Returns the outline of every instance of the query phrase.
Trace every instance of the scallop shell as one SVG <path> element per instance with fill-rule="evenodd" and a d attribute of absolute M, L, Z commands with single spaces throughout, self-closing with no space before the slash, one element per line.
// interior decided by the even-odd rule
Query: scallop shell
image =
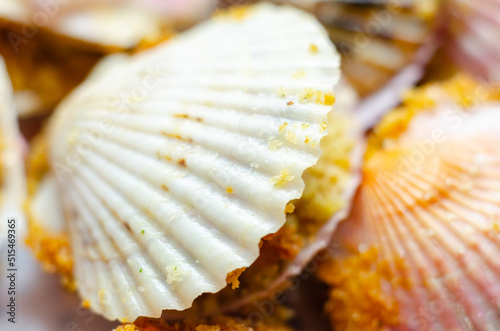
<path fill-rule="evenodd" d="M 26 194 L 26 185 L 24 172 L 23 153 L 24 145 L 19 130 L 15 109 L 13 103 L 12 88 L 3 59 L 0 56 L 0 216 L 3 220 L 0 223 L 0 248 L 3 247 L 9 229 L 7 219 L 15 218 L 17 227 L 17 235 L 23 235 L 23 226 L 24 216 L 22 212 L 22 207 Z"/>
<path fill-rule="evenodd" d="M 393 133 L 380 142 L 380 147 L 368 154 L 363 173 L 364 178 L 354 203 L 352 215 L 339 228 L 332 243 L 331 252 L 336 258 L 321 268 L 320 277 L 333 286 L 327 308 L 337 329 L 358 328 L 366 330 L 500 330 L 500 266 L 498 259 L 500 252 L 500 151 L 499 146 L 500 102 L 482 101 L 487 93 L 479 94 L 480 86 L 468 86 L 461 99 L 462 104 L 479 103 L 471 107 L 455 103 L 450 99 L 440 100 L 434 110 L 414 111 L 423 105 L 432 105 L 419 95 L 414 99 L 418 106 L 408 106 L 409 111 L 395 111 L 390 118 L 377 128 L 375 132 Z M 446 90 L 432 85 L 427 91 L 429 96 L 438 96 Z M 402 133 L 397 133 L 409 117 L 411 121 Z"/>
<path fill-rule="evenodd" d="M 227 273 L 250 265 L 258 257 L 261 238 L 278 230 L 285 222 L 285 207 L 289 201 L 300 197 L 304 188 L 301 172 L 316 163 L 321 153 L 319 142 L 324 135 L 327 116 L 334 101 L 333 88 L 339 77 L 339 57 L 320 24 L 312 17 L 296 9 L 262 4 L 245 10 L 219 15 L 169 42 L 137 55 L 116 66 L 109 66 L 80 87 L 58 108 L 49 126 L 50 162 L 64 200 L 64 207 L 71 218 L 69 225 L 79 293 L 92 309 L 110 319 L 134 320 L 138 315 L 159 316 L 162 309 L 182 310 L 190 307 L 195 298 L 204 292 L 217 292 L 225 286 Z"/>
<path fill-rule="evenodd" d="M 447 27 L 448 35 L 447 46 L 451 56 L 465 69 L 472 73 L 494 81 L 500 80 L 500 48 L 497 41 L 499 36 L 500 22 L 498 15 L 500 8 L 500 2 L 493 0 L 487 0 L 473 2 L 475 3 L 458 0 L 447 1 L 448 22 Z"/>
<path fill-rule="evenodd" d="M 313 10 L 320 21 L 327 27 L 331 38 L 343 56 L 342 71 L 345 76 L 358 91 L 363 96 L 369 95 L 388 83 L 408 66 L 416 62 L 422 62 L 421 67 L 430 59 L 433 53 L 431 44 L 435 43 L 431 37 L 435 28 L 439 2 L 434 0 L 383 1 L 358 1 L 333 0 L 329 1 L 304 1 L 314 4 Z M 417 82 L 421 75 L 416 73 L 407 87 Z"/>

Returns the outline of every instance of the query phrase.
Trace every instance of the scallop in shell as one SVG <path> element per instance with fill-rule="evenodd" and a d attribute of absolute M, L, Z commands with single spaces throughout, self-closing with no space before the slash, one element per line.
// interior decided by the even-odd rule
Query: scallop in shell
<path fill-rule="evenodd" d="M 479 84 L 467 77 L 459 76 L 447 82 L 431 85 L 411 93 L 402 107 L 387 115 L 372 135 L 363 171 L 364 177 L 356 198 L 351 216 L 339 226 L 330 250 L 334 258 L 323 265 L 319 273 L 320 277 L 332 286 L 327 307 L 334 328 L 340 330 L 496 330 L 500 328 L 500 266 L 497 258 L 500 251 L 500 190 L 498 174 L 500 157 L 499 142 L 500 106 L 498 91 Z"/>
<path fill-rule="evenodd" d="M 319 142 L 326 133 L 326 118 L 334 102 L 333 87 L 339 76 L 339 57 L 320 24 L 312 17 L 296 9 L 262 4 L 242 11 L 222 14 L 172 40 L 101 71 L 80 87 L 58 108 L 48 127 L 49 161 L 63 199 L 63 208 L 69 217 L 70 237 L 75 277 L 80 295 L 93 310 L 111 319 L 133 320 L 140 315 L 159 316 L 162 309 L 182 310 L 190 307 L 195 298 L 204 292 L 217 292 L 225 286 L 228 273 L 251 265 L 258 256 L 261 237 L 277 232 L 285 221 L 285 208 L 289 201 L 300 197 L 304 188 L 302 172 L 316 163 L 321 153 Z"/>
<path fill-rule="evenodd" d="M 22 231 L 24 216 L 22 212 L 22 206 L 26 194 L 23 158 L 23 142 L 19 130 L 16 113 L 13 102 L 13 95 L 11 83 L 6 71 L 5 63 L 0 56 L 0 216 L 2 220 L 0 227 L 0 248 L 2 248 L 8 236 L 9 229 L 16 225 L 18 235 L 22 235 Z M 17 225 L 9 220 L 15 219 Z"/>

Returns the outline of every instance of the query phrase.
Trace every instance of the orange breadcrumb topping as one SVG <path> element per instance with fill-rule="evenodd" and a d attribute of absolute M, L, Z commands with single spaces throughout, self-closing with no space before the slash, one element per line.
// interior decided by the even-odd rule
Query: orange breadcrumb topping
<path fill-rule="evenodd" d="M 86 299 L 84 300 L 83 300 L 81 305 L 82 305 L 83 308 L 88 309 L 91 307 L 90 301 Z"/>
<path fill-rule="evenodd" d="M 181 322 L 168 323 L 162 318 L 157 319 L 141 317 L 136 320 L 134 324 L 127 324 L 118 327 L 115 331 L 290 331 L 292 330 L 279 321 L 272 320 L 264 323 L 257 323 L 257 325 L 250 325 L 241 318 L 225 316 L 216 316 L 211 318 L 205 319 L 194 318 L 185 320 Z"/>
<path fill-rule="evenodd" d="M 247 268 L 241 268 L 234 270 L 227 274 L 226 281 L 227 284 L 231 284 L 232 289 L 236 289 L 239 287 L 240 283 L 238 279 L 245 270 Z"/>
<path fill-rule="evenodd" d="M 329 300 L 325 307 L 330 317 L 332 326 L 337 330 L 360 330 L 367 331 L 382 330 L 384 326 L 394 326 L 398 324 L 398 307 L 395 299 L 382 292 L 381 285 L 382 281 L 388 281 L 394 278 L 387 262 L 377 262 L 377 249 L 373 248 L 363 253 L 358 253 L 343 259 L 331 260 L 322 265 L 318 271 L 318 276 L 333 288 L 329 292 Z"/>
<path fill-rule="evenodd" d="M 278 186 L 283 186 L 290 182 L 294 180 L 294 176 L 290 175 L 288 169 L 283 169 L 280 173 L 280 174 L 271 178 L 270 180 L 274 185 L 275 186 L 280 187 Z"/>
<path fill-rule="evenodd" d="M 61 275 L 61 279 L 64 286 L 67 290 L 74 291 L 76 288 L 72 274 L 73 266 L 73 260 L 71 254 L 68 235 L 64 234 L 54 234 L 50 233 L 31 219 L 29 223 L 29 230 L 28 235 L 25 241 L 27 245 L 31 248 L 35 256 L 41 263 L 45 271 L 52 273 L 57 273 Z"/>
<path fill-rule="evenodd" d="M 223 9 L 219 9 L 215 12 L 213 16 L 214 18 L 223 19 L 230 19 L 238 21 L 241 21 L 245 19 L 249 12 L 251 5 L 247 4 L 243 4 L 235 6 Z"/>
<path fill-rule="evenodd" d="M 295 207 L 296 205 L 295 213 L 300 220 L 301 231 L 312 235 L 317 231 L 318 225 L 322 224 L 328 220 L 333 214 L 344 206 L 346 202 L 342 197 L 345 188 L 350 177 L 350 154 L 356 143 L 354 137 L 350 136 L 349 131 L 352 124 L 349 118 L 332 110 L 328 116 L 327 129 L 328 135 L 323 138 L 320 143 L 322 154 L 316 165 L 306 170 L 302 177 L 306 185 L 302 197 L 294 202 Z"/>
<path fill-rule="evenodd" d="M 332 106 L 335 102 L 335 97 L 333 94 L 325 93 L 321 91 L 311 88 L 306 88 L 299 96 L 299 101 L 304 102 L 314 102 L 318 104 L 328 105 Z"/>
<path fill-rule="evenodd" d="M 27 205 L 26 210 L 29 222 L 28 234 L 25 240 L 26 244 L 31 248 L 35 256 L 41 263 L 44 269 L 48 272 L 60 274 L 62 282 L 66 289 L 73 291 L 76 287 L 72 274 L 73 262 L 68 235 L 64 233 L 52 233 L 42 227 L 32 214 Z M 34 139 L 31 152 L 27 164 L 27 180 L 29 197 L 32 197 L 36 191 L 39 183 L 42 178 L 49 170 L 49 165 L 47 160 L 48 148 L 45 136 L 42 134 Z"/>

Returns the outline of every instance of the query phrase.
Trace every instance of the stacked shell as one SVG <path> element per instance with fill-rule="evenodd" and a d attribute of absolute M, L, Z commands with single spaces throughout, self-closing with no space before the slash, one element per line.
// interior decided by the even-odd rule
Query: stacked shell
<path fill-rule="evenodd" d="M 255 288 L 241 288 L 235 294 L 215 296 L 227 310 L 238 307 L 251 297 L 249 292 L 264 296 L 271 287 L 278 287 L 291 275 L 296 274 L 314 253 L 323 247 L 346 209 L 355 187 L 359 133 L 351 118 L 341 110 L 330 111 L 335 101 L 334 88 L 339 78 L 340 58 L 321 25 L 311 16 L 297 9 L 261 4 L 223 13 L 167 42 L 128 58 L 111 58 L 60 105 L 48 125 L 45 138 L 40 139 L 31 163 L 32 194 L 30 211 L 32 228 L 40 227 L 49 235 L 40 239 L 40 232 L 31 234 L 31 244 L 39 249 L 39 256 L 54 269 L 71 269 L 67 276 L 73 276 L 84 305 L 108 318 L 132 321 L 140 315 L 158 317 L 163 310 L 177 311 L 190 308 L 197 297 L 204 293 L 212 293 L 237 287 L 241 273 L 250 275 L 247 283 L 255 283 Z M 336 152 L 336 162 L 323 174 L 309 174 L 316 181 L 338 179 L 338 190 L 319 203 L 329 214 L 304 231 L 298 220 L 285 217 L 295 209 L 292 201 L 300 198 L 305 186 L 302 176 L 305 170 L 316 164 L 324 148 Z M 52 219 L 35 210 L 36 201 L 45 201 L 59 211 Z M 322 140 L 331 127 L 339 138 L 339 143 L 331 139 L 326 148 Z M 42 243 L 52 244 L 51 238 L 63 238 L 46 256 Z M 352 104 L 356 97 L 350 92 L 345 103 Z M 284 257 L 266 252 L 282 251 Z M 316 202 L 312 196 L 306 202 Z"/>
<path fill-rule="evenodd" d="M 375 130 L 370 139 L 362 180 L 350 217 L 340 225 L 331 246 L 332 259 L 322 267 L 318 275 L 331 286 L 327 307 L 334 330 L 496 330 L 500 328 L 500 266 L 497 258 L 500 251 L 500 196 L 498 172 L 500 158 L 499 141 L 500 107 L 498 90 L 482 85 L 467 77 L 460 75 L 446 82 L 432 84 L 409 93 L 403 106 L 388 114 Z"/>

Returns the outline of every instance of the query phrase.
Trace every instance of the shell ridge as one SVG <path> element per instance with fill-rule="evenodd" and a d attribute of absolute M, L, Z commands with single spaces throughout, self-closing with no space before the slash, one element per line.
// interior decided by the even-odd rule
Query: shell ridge
<path fill-rule="evenodd" d="M 408 293 L 401 291 L 399 286 L 396 286 L 395 293 L 398 295 L 407 296 L 413 299 L 416 307 L 425 307 L 426 303 L 439 298 L 440 294 L 435 291 L 424 292 L 416 290 L 416 283 L 425 284 L 425 277 L 417 271 L 422 269 L 422 255 L 417 249 L 410 249 L 405 246 L 412 246 L 407 243 L 403 244 L 404 243 L 396 238 L 404 238 L 403 232 L 409 232 L 408 227 L 404 230 L 400 227 L 405 226 L 399 223 L 393 217 L 390 217 L 382 223 L 376 221 L 379 235 L 376 237 L 380 247 L 386 247 L 384 251 L 389 261 L 396 261 L 401 258 L 404 258 L 405 268 L 400 270 L 389 265 L 393 273 L 397 274 L 404 279 L 411 279 L 409 286 Z M 369 195 L 379 201 L 370 203 L 376 206 L 393 205 L 398 198 L 396 195 L 393 200 L 388 200 L 381 197 L 379 193 L 372 188 L 371 189 L 373 192 Z M 379 239 L 389 237 L 389 242 Z M 384 190 L 384 187 L 377 183 L 380 190 Z M 388 225 L 388 221 L 394 225 L 395 226 Z M 390 253 L 392 252 L 398 252 L 398 255 Z M 413 244 L 422 247 L 420 244 Z M 410 299 L 406 301 L 412 302 Z"/>
<path fill-rule="evenodd" d="M 96 152 L 100 152 L 99 155 L 105 159 L 106 159 L 112 164 L 116 164 L 110 159 L 111 151 L 116 148 L 119 146 L 114 146 L 110 145 L 108 154 L 106 151 L 101 151 L 105 146 L 108 142 L 101 144 L 99 149 L 96 150 Z M 217 185 L 217 189 L 218 195 L 223 200 L 227 195 L 226 187 L 221 185 Z M 265 221 L 266 219 L 274 217 L 272 216 L 274 215 L 269 213 L 265 208 L 261 216 L 260 214 L 261 221 Z M 179 171 L 181 173 L 187 169 L 182 166 L 180 166 L 175 163 L 171 165 L 173 170 Z M 240 208 L 242 208 L 239 212 L 249 213 L 249 209 L 245 207 L 246 200 L 242 199 Z M 178 201 L 184 204 L 184 208 L 188 208 L 189 201 L 185 199 L 187 198 L 177 197 Z M 208 187 L 212 183 L 201 178 L 199 178 L 199 182 L 203 184 Z M 149 158 L 149 162 L 151 162 L 151 167 L 158 164 L 154 159 L 150 157 L 144 156 L 145 158 Z M 292 192 L 298 191 L 297 185 L 292 185 L 288 190 Z M 132 172 L 127 172 L 138 180 L 141 176 L 137 174 L 133 174 Z M 152 186 L 148 188 L 154 191 L 155 190 L 160 191 L 160 187 Z M 196 176 L 197 172 L 190 169 L 192 174 Z M 148 164 L 147 160 L 145 160 L 140 163 Z M 265 179 L 264 183 L 269 183 L 269 179 Z M 125 150 L 121 153 L 126 153 L 130 152 Z M 295 197 L 300 193 L 293 193 Z M 131 164 L 129 170 L 134 168 Z M 171 196 L 171 198 L 175 198 L 175 196 Z M 136 158 L 140 157 L 137 154 Z M 161 171 L 161 168 L 156 170 Z M 268 177 L 264 176 L 263 179 Z M 134 151 L 130 151 L 132 154 Z M 167 181 L 166 184 L 170 184 Z M 268 225 L 268 222 L 264 223 Z M 174 173 L 176 171 L 171 171 Z M 238 174 L 233 175 L 237 176 Z"/>
<path fill-rule="evenodd" d="M 161 232 L 161 228 L 152 228 L 153 225 L 142 222 L 145 224 L 138 224 L 139 228 L 147 227 L 144 231 L 147 231 L 147 236 L 151 239 L 161 239 L 165 238 L 165 234 Z M 122 212 L 131 216 L 135 217 L 143 217 L 139 215 L 137 210 L 132 210 L 132 204 L 122 204 L 123 208 L 130 210 Z M 106 187 L 110 188 L 106 184 L 102 184 L 98 189 L 94 191 L 102 200 L 103 196 L 100 192 L 105 191 Z M 189 252 L 183 248 L 182 249 L 184 253 L 178 252 L 178 255 L 187 260 L 189 258 L 186 256 Z M 132 229 L 137 228 L 133 222 L 132 223 L 133 219 L 129 220 L 129 219 L 121 218 L 125 221 L 129 221 L 130 226 Z M 157 233 L 155 237 L 149 236 L 149 233 L 153 233 L 155 232 Z M 182 245 L 177 244 L 176 252 L 179 250 Z M 123 199 L 123 202 L 127 201 L 123 198 L 120 195 L 116 197 Z M 116 214 L 119 215 L 121 211 L 117 209 Z M 207 277 L 207 273 L 199 276 Z M 171 245 L 176 243 L 170 242 L 166 244 Z M 162 270 L 161 266 L 158 270 Z M 143 243 L 140 245 L 144 247 Z M 112 208 L 109 205 L 108 208 Z M 137 236 L 134 237 L 137 238 Z"/>
<path fill-rule="evenodd" d="M 127 250 L 133 249 L 135 247 L 125 248 L 116 248 L 117 255 L 114 257 L 101 252 L 101 256 L 106 257 L 106 260 L 112 263 L 126 263 L 127 267 L 131 272 L 130 274 L 137 276 L 123 281 L 121 283 L 128 284 L 127 287 L 131 289 L 133 288 L 136 293 L 138 288 L 144 285 L 136 278 L 141 274 L 143 269 L 144 269 L 146 275 L 146 270 L 150 270 L 157 271 L 157 275 L 155 277 L 163 276 L 167 277 L 168 275 L 167 271 L 159 265 L 149 259 L 146 254 L 141 258 L 144 260 L 141 269 L 137 268 L 133 269 L 131 264 L 130 257 L 128 258 Z M 172 293 L 175 292 L 175 288 L 166 286 L 166 282 L 162 282 L 156 281 L 156 286 L 154 287 L 155 295 L 165 298 L 179 298 L 183 296 L 173 296 Z M 94 226 L 96 231 L 101 223 L 92 221 L 92 217 L 87 217 L 88 221 Z M 154 312 L 153 306 L 151 303 L 144 295 L 140 295 L 150 306 L 149 312 Z M 142 253 L 147 251 L 144 246 L 135 241 L 133 244 L 141 246 Z M 184 299 L 183 305 L 186 305 L 190 303 L 189 299 Z M 109 233 L 110 229 L 101 226 L 104 231 Z M 114 247 L 120 247 L 118 242 L 113 242 Z M 167 304 L 181 306 L 179 303 L 174 303 L 170 302 Z M 93 264 L 102 262 L 102 260 L 94 260 Z M 95 240 L 99 243 L 97 247 L 101 247 L 101 240 Z M 80 208 L 80 213 L 84 212 L 85 208 Z M 104 285 L 101 289 L 106 289 L 110 287 Z M 93 206 L 90 203 L 88 207 Z M 101 219 L 101 217 L 97 217 L 97 219 Z M 80 195 L 85 197 L 85 194 Z M 156 293 L 157 290 L 161 293 Z M 137 253 L 134 249 L 135 255 Z M 151 276 L 154 276 L 150 273 Z"/>

